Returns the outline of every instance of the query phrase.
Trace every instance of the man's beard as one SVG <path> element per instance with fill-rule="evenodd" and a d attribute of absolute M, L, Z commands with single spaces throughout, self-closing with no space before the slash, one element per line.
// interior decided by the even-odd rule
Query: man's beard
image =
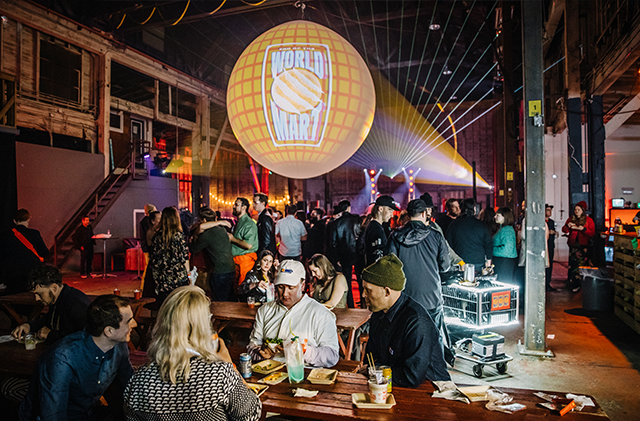
<path fill-rule="evenodd" d="M 240 211 L 238 211 L 234 208 L 232 211 L 233 216 L 237 216 L 236 217 L 240 215 Z"/>

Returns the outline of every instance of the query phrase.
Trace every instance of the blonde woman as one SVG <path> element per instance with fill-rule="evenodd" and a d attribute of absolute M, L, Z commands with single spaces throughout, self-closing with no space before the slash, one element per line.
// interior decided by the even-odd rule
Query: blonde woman
<path fill-rule="evenodd" d="M 150 363 L 137 371 L 128 383 L 124 396 L 128 420 L 152 420 L 156 421 L 181 419 L 198 420 L 259 420 L 261 413 L 261 402 L 255 393 L 248 389 L 237 371 L 233 367 L 229 353 L 223 341 L 216 341 L 220 349 L 214 349 L 210 319 L 210 302 L 201 288 L 193 286 L 186 286 L 175 289 L 161 306 L 152 335 L 152 340 L 148 353 Z"/>

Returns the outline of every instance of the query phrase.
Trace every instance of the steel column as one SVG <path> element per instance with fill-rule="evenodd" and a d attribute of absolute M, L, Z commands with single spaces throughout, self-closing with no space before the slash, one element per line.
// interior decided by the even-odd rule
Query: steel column
<path fill-rule="evenodd" d="M 544 97 L 543 82 L 542 31 L 543 26 L 542 17 L 543 3 L 539 0 L 522 2 L 523 75 L 524 87 L 524 117 L 523 121 L 525 138 L 525 192 L 526 208 L 524 253 L 526 253 L 525 268 L 525 301 L 524 352 L 544 354 L 545 348 L 545 236 L 545 187 L 543 101 Z"/>

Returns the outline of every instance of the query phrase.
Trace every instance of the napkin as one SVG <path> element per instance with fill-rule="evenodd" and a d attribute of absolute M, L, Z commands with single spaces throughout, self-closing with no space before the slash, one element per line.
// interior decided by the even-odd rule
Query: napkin
<path fill-rule="evenodd" d="M 315 397 L 318 393 L 320 391 L 313 391 L 300 388 L 296 388 L 298 389 L 294 389 L 294 397 L 309 397 L 307 398 Z"/>
<path fill-rule="evenodd" d="M 0 343 L 4 343 L 13 341 L 15 338 L 10 335 L 3 335 L 1 336 L 0 337 Z"/>

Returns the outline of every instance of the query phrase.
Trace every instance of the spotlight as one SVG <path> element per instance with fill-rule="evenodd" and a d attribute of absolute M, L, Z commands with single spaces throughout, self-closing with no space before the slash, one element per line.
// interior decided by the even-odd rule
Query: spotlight
<path fill-rule="evenodd" d="M 412 188 L 410 188 L 409 191 L 412 192 L 415 190 Z"/>
<path fill-rule="evenodd" d="M 143 156 L 144 159 L 147 159 L 151 156 L 150 155 L 149 153 L 145 153 Z"/>
<path fill-rule="evenodd" d="M 373 178 L 371 178 L 371 181 L 373 182 L 376 180 Z"/>
<path fill-rule="evenodd" d="M 440 29 L 440 25 L 436 23 L 432 23 L 429 27 L 429 29 L 435 31 L 435 30 L 439 30 Z"/>
<path fill-rule="evenodd" d="M 374 170 L 370 170 L 370 174 L 373 175 L 375 174 L 375 171 Z"/>
<path fill-rule="evenodd" d="M 447 65 L 445 65 L 443 69 L 443 74 L 446 75 L 451 75 L 453 73 L 450 69 L 449 70 Z"/>
<path fill-rule="evenodd" d="M 413 174 L 413 170 L 409 170 L 409 173 L 412 174 Z"/>
<path fill-rule="evenodd" d="M 370 193 L 375 194 L 375 190 L 371 190 L 373 191 Z"/>

